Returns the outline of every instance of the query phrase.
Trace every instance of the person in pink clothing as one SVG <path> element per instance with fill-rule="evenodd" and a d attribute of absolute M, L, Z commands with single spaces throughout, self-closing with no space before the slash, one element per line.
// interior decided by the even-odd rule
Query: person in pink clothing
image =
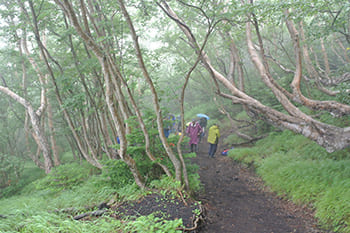
<path fill-rule="evenodd" d="M 197 146 L 199 139 L 199 137 L 202 132 L 202 128 L 199 123 L 194 120 L 196 119 L 193 119 L 191 123 L 189 125 L 186 131 L 187 134 L 190 138 L 189 144 L 191 149 L 191 152 L 197 152 L 198 148 Z"/>

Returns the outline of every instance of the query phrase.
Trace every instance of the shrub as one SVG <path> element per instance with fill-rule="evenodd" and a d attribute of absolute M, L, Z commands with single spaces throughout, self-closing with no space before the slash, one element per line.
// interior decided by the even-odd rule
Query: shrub
<path fill-rule="evenodd" d="M 159 191 L 163 194 L 168 193 L 176 194 L 178 190 L 181 190 L 181 184 L 179 181 L 173 180 L 175 179 L 167 176 L 163 176 L 162 179 L 152 181 L 150 185 L 151 187 L 162 191 Z"/>
<path fill-rule="evenodd" d="M 185 159 L 188 177 L 190 189 L 191 192 L 196 192 L 202 189 L 203 187 L 201 183 L 199 174 L 198 173 L 199 167 L 197 164 L 193 163 L 189 160 L 189 158 L 197 155 L 194 153 L 189 153 L 184 155 Z"/>
<path fill-rule="evenodd" d="M 0 153 L 0 198 L 3 197 L 9 196 L 14 194 L 20 189 L 23 184 L 19 183 L 18 183 L 22 175 L 23 171 L 23 167 L 24 163 L 22 158 L 18 158 L 18 157 Z"/>
<path fill-rule="evenodd" d="M 230 145 L 242 143 L 246 141 L 246 140 L 242 138 L 237 136 L 238 135 L 232 134 L 223 139 L 223 143 L 226 145 Z"/>
<path fill-rule="evenodd" d="M 54 192 L 59 192 L 63 190 L 71 189 L 73 187 L 78 185 L 87 180 L 92 173 L 97 173 L 98 171 L 88 163 L 85 162 L 80 164 L 78 163 L 72 163 L 61 165 L 52 169 L 52 171 L 44 178 L 35 182 L 36 190 L 50 190 Z"/>
<path fill-rule="evenodd" d="M 108 160 L 103 168 L 101 177 L 105 178 L 105 184 L 107 184 L 116 189 L 118 189 L 127 185 L 133 183 L 133 176 L 125 162 L 121 160 Z"/>
<path fill-rule="evenodd" d="M 165 233 L 163 232 L 172 233 L 179 233 L 183 231 L 179 230 L 175 230 L 179 227 L 182 226 L 182 219 L 170 220 L 164 220 L 154 216 L 152 213 L 151 215 L 138 217 L 138 218 L 133 221 L 129 222 L 124 229 L 127 232 L 134 232 L 155 233 Z"/>

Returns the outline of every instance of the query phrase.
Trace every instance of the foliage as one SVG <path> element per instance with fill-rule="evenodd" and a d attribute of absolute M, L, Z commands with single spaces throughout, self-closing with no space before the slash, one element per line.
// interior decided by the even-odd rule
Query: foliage
<path fill-rule="evenodd" d="M 49 190 L 53 192 L 61 192 L 59 191 L 70 189 L 82 183 L 88 179 L 91 174 L 97 173 L 96 169 L 86 162 L 82 162 L 81 164 L 77 163 L 64 164 L 54 168 L 46 177 L 36 182 L 36 189 L 41 190 Z"/>
<path fill-rule="evenodd" d="M 154 188 L 158 190 L 164 195 L 167 193 L 170 193 L 176 195 L 176 194 L 180 189 L 181 191 L 181 183 L 178 181 L 177 181 L 170 177 L 164 176 L 163 178 L 158 180 L 154 180 L 150 185 Z"/>
<path fill-rule="evenodd" d="M 182 219 L 172 220 L 171 221 L 167 220 L 163 220 L 151 214 L 152 215 L 138 217 L 138 218 L 133 221 L 130 221 L 124 229 L 125 230 L 129 232 L 135 232 L 156 233 L 161 233 L 165 232 L 174 233 L 178 233 L 182 232 L 181 230 L 177 230 L 175 229 L 181 226 L 182 226 Z"/>
<path fill-rule="evenodd" d="M 162 194 L 169 193 L 176 195 L 176 193 L 182 190 L 183 188 L 180 182 L 175 180 L 172 178 L 164 175 L 158 179 L 153 180 L 150 184 L 150 187 L 159 190 Z M 189 192 L 196 192 L 202 189 L 202 185 L 198 173 L 199 166 L 196 164 L 190 163 L 192 162 L 188 159 L 192 156 L 196 156 L 195 153 L 188 153 L 190 154 L 185 154 L 184 157 L 188 174 L 189 184 L 190 188 Z"/>
<path fill-rule="evenodd" d="M 119 199 L 124 200 L 137 200 L 148 193 L 148 191 L 146 190 L 141 190 L 135 183 L 131 183 L 133 184 L 127 185 L 117 190 L 117 192 Z"/>
<path fill-rule="evenodd" d="M 60 160 L 62 164 L 75 163 L 76 161 L 76 160 L 73 155 L 72 151 L 67 151 L 63 153 L 60 156 Z"/>
<path fill-rule="evenodd" d="M 213 120 L 214 119 L 218 119 L 222 118 L 222 114 L 218 112 L 217 106 L 212 102 L 207 102 L 205 103 L 201 103 L 193 106 L 191 103 L 187 103 L 189 104 L 189 109 L 186 111 L 185 116 L 185 120 L 190 121 L 194 118 L 197 118 L 196 114 L 202 113 L 207 115 L 211 118 L 210 119 L 207 124 L 211 124 Z"/>
<path fill-rule="evenodd" d="M 73 182 L 64 183 L 65 189 L 61 189 L 60 183 L 50 182 L 53 178 L 43 178 L 42 182 L 36 181 L 35 186 L 46 184 L 48 185 L 45 189 L 41 188 L 18 196 L 0 200 L 0 214 L 7 216 L 0 221 L 0 231 L 3 232 L 101 232 L 126 232 L 133 229 L 136 230 L 143 226 L 145 231 L 141 232 L 152 232 L 153 228 L 163 232 L 176 232 L 175 229 L 182 225 L 182 219 L 171 221 L 165 220 L 151 216 L 146 216 L 135 219 L 127 219 L 120 221 L 114 218 L 105 216 L 87 221 L 76 221 L 68 217 L 64 210 L 73 208 L 75 215 L 86 211 L 86 206 L 96 206 L 102 202 L 114 199 L 115 201 L 122 202 L 128 200 L 136 200 L 149 193 L 147 190 L 142 190 L 133 182 L 117 189 L 111 186 L 105 174 L 99 175 L 94 175 L 87 168 L 79 170 L 77 166 L 61 166 L 55 177 L 60 177 L 64 174 L 70 174 L 75 177 L 77 177 L 76 173 L 70 170 L 78 170 L 83 174 L 84 180 L 77 182 L 72 179 Z M 157 187 L 165 191 L 163 193 L 172 193 L 164 190 L 171 189 L 177 190 L 181 189 L 181 185 L 168 178 L 164 178 L 152 187 Z M 60 190 L 54 194 L 52 190 Z"/>
<path fill-rule="evenodd" d="M 132 130 L 132 132 L 126 136 L 129 144 L 127 152 L 132 155 L 136 163 L 138 169 L 140 173 L 143 177 L 147 177 L 147 181 L 148 183 L 154 179 L 158 179 L 163 173 L 162 169 L 154 162 L 150 160 L 146 154 L 145 139 L 143 133 L 138 124 L 136 117 L 131 117 L 128 122 Z M 154 120 L 157 117 L 150 111 L 146 111 L 144 118 L 144 122 L 149 133 L 150 147 L 151 152 L 157 160 L 155 161 L 157 162 L 165 164 L 172 169 L 172 164 L 167 155 L 160 140 L 157 125 Z M 171 143 L 174 138 L 167 141 Z"/>
<path fill-rule="evenodd" d="M 195 154 L 197 153 L 187 153 L 189 154 L 185 154 L 184 157 L 186 165 L 188 175 L 189 183 L 190 190 L 188 191 L 191 193 L 197 192 L 203 189 L 203 186 L 200 180 L 200 177 L 198 173 L 199 167 L 197 164 L 193 163 L 191 163 L 190 158 L 198 155 Z"/>
<path fill-rule="evenodd" d="M 34 216 L 28 219 L 24 222 L 22 227 L 18 229 L 21 232 L 82 232 L 80 233 L 87 232 L 114 232 L 120 228 L 121 222 L 117 220 L 110 218 L 99 219 L 98 221 L 86 221 L 78 222 L 67 219 L 57 218 L 57 215 L 54 214 L 42 213 L 43 215 Z"/>
<path fill-rule="evenodd" d="M 348 92 L 349 88 L 350 88 L 350 84 L 347 82 L 343 83 L 341 83 L 341 84 L 337 86 L 337 89 L 341 92 L 337 95 L 336 99 L 338 99 L 336 100 L 342 103 L 347 104 L 349 105 L 350 103 L 350 96 Z"/>
<path fill-rule="evenodd" d="M 16 183 L 21 176 L 22 175 L 23 167 L 23 160 L 17 157 L 4 154 L 0 153 L 0 187 L 2 188 L 11 185 L 11 183 Z"/>
<path fill-rule="evenodd" d="M 318 1 L 312 0 L 298 1 L 257 1 L 253 4 L 241 5 L 240 1 L 224 1 L 205 4 L 196 1 L 172 1 L 174 8 L 193 31 L 200 44 L 210 22 L 218 23 L 204 51 L 222 73 L 227 76 L 231 62 L 227 42 L 216 36 L 227 32 L 232 35 L 244 64 L 244 71 L 247 78 L 245 85 L 247 93 L 264 104 L 277 110 L 284 111 L 271 91 L 263 83 L 249 60 L 246 49 L 244 31 L 247 14 L 253 12 L 257 18 L 257 26 L 262 22 L 260 29 L 267 57 L 277 58 L 281 65 L 291 70 L 296 67 L 292 59 L 292 44 L 285 27 L 281 27 L 285 19 L 284 9 L 291 9 L 291 19 L 303 22 L 308 44 L 315 52 L 314 56 L 321 58 L 319 39 L 324 39 L 329 45 L 326 52 L 333 50 L 340 55 L 343 51 L 332 46 L 336 40 L 347 43 L 349 1 Z M 105 113 L 105 102 L 103 76 L 99 62 L 70 26 L 66 27 L 58 6 L 50 1 L 32 1 L 39 27 L 39 34 L 45 38 L 46 53 L 50 58 L 48 63 L 52 69 L 51 82 L 47 82 L 48 96 L 54 110 L 56 131 L 60 148 L 65 148 L 72 132 L 66 133 L 66 123 L 60 119 L 64 107 L 68 111 L 74 125 L 78 126 L 85 122 L 93 123 Z M 157 8 L 152 0 L 130 1 L 129 5 L 140 41 L 147 45 L 151 37 L 158 48 L 150 52 L 147 47 L 142 46 L 145 61 L 156 87 L 162 107 L 168 107 L 173 112 L 178 112 L 178 98 L 183 79 L 195 59 L 195 53 L 182 41 L 183 37 Z M 169 160 L 159 139 L 154 113 L 145 108 L 151 106 L 150 92 L 140 74 L 126 27 L 115 1 L 100 1 L 96 7 L 95 22 L 86 23 L 100 29 L 101 37 L 95 37 L 98 30 L 90 30 L 91 36 L 101 46 L 109 46 L 105 51 L 116 58 L 116 62 L 127 81 L 136 100 L 143 107 L 142 112 L 151 142 L 151 151 L 157 161 L 172 169 L 172 164 Z M 0 66 L 3 82 L 7 81 L 10 89 L 23 96 L 35 106 L 40 106 L 41 86 L 38 81 L 37 74 L 23 54 L 19 54 L 18 41 L 27 41 L 30 46 L 30 57 L 37 62 L 44 76 L 49 75 L 33 35 L 31 14 L 22 14 L 19 5 L 8 1 L 2 1 L 0 11 L 3 22 L 0 35 L 6 42 L 2 49 Z M 126 165 L 117 160 L 107 161 L 101 177 L 88 178 L 96 173 L 95 169 L 85 164 L 70 163 L 56 168 L 45 178 L 35 183 L 38 192 L 45 196 L 54 193 L 63 198 L 58 201 L 63 202 L 65 196 L 74 203 L 79 201 L 73 197 L 75 192 L 91 203 L 114 193 L 124 197 L 135 198 L 143 194 L 132 181 L 132 177 Z M 267 176 L 264 166 L 272 166 L 274 161 L 280 167 L 286 166 L 284 173 L 291 177 L 290 171 L 306 170 L 302 177 L 295 174 L 296 180 L 308 175 L 307 169 L 322 177 L 315 167 L 322 165 L 327 172 L 333 172 L 333 167 L 349 159 L 348 151 L 329 154 L 303 137 L 285 132 L 281 134 L 271 134 L 269 138 L 257 143 L 257 149 L 230 150 L 239 160 L 256 167 Z M 6 160 L 0 159 L 0 171 L 6 174 L 1 178 L 0 186 L 19 177 L 24 153 L 31 153 L 38 148 L 33 139 L 24 144 L 24 131 L 20 130 L 23 126 L 25 113 L 23 108 L 13 104 L 5 98 L 0 98 L 2 109 L 0 127 L 0 149 Z M 185 97 L 186 121 L 196 117 L 196 113 L 207 113 L 211 118 L 209 125 L 224 118 L 213 101 L 216 87 L 202 66 L 198 66 L 191 77 Z M 141 174 L 152 187 L 175 190 L 181 189 L 175 181 L 162 178 L 163 172 L 156 164 L 148 159 L 145 150 L 145 139 L 137 121 L 133 116 L 129 121 L 133 131 L 127 136 L 128 144 L 127 153 L 132 155 Z M 46 224 L 48 230 L 55 226 L 60 231 L 78 231 L 82 229 L 61 229 L 51 216 L 43 214 L 44 218 L 25 221 L 29 230 L 43 231 L 39 226 L 30 226 L 29 222 Z M 276 82 L 290 92 L 291 74 L 287 75 L 276 63 L 268 66 L 276 77 Z M 309 186 L 323 194 L 328 200 L 319 199 L 319 205 L 325 207 L 329 203 L 339 203 L 332 197 L 342 195 L 341 190 L 328 191 L 323 185 Z M 334 205 L 334 218 L 319 210 L 321 220 L 329 224 L 338 225 L 347 217 Z M 350 67 L 342 65 L 342 56 L 331 57 L 332 76 L 340 76 L 348 71 Z M 200 189 L 197 167 L 186 161 L 189 171 L 190 185 L 195 190 Z M 349 126 L 349 116 L 338 121 L 330 114 L 322 114 L 319 120 L 339 126 Z M 1 197 L 16 194 L 27 182 L 21 181 L 0 191 Z M 288 194 L 298 200 L 316 202 L 315 194 L 291 193 L 297 188 L 291 188 Z M 341 91 L 336 100 L 349 104 L 348 83 L 337 87 Z M 264 133 L 273 129 L 264 122 L 257 119 L 256 129 L 251 135 Z M 326 97 L 314 88 L 311 83 L 302 92 L 322 100 Z M 101 131 L 91 136 L 95 141 L 83 141 L 84 145 L 95 143 L 98 148 L 102 148 Z M 221 102 L 232 113 L 239 112 L 228 99 Z M 58 97 L 61 106 L 52 98 L 54 87 L 61 93 Z M 91 191 L 96 196 L 94 201 L 81 193 Z M 240 142 L 236 136 L 229 136 L 224 142 Z M 97 123 L 86 129 L 91 133 L 102 125 Z M 281 157 L 290 162 L 289 167 L 277 159 Z M 176 144 L 178 137 L 169 137 L 169 143 Z M 323 68 L 322 59 L 316 59 L 318 66 Z M 342 186 L 340 181 L 332 183 L 334 187 Z M 34 185 L 28 185 L 22 192 L 26 192 Z M 191 4 L 197 7 L 186 7 L 183 2 Z M 29 146 L 29 152 L 24 152 L 24 145 Z M 77 132 L 80 136 L 82 127 L 77 127 Z M 314 114 L 301 107 L 307 114 Z M 29 11 L 28 4 L 23 7 Z M 154 33 L 156 27 L 161 30 Z M 222 93 L 228 91 L 222 88 Z M 316 182 L 313 177 L 310 182 Z"/>
<path fill-rule="evenodd" d="M 259 141 L 255 147 L 250 148 L 234 149 L 229 152 L 229 156 L 239 161 L 255 166 L 258 172 L 269 186 L 280 195 L 290 198 L 297 203 L 308 204 L 312 204 L 316 211 L 316 216 L 324 226 L 331 227 L 337 232 L 349 232 L 350 228 L 349 216 L 350 202 L 350 162 L 349 151 L 345 150 L 332 153 L 327 153 L 325 149 L 299 135 L 287 131 L 280 133 L 273 133 L 269 137 Z"/>
<path fill-rule="evenodd" d="M 35 166 L 32 162 L 28 161 L 27 161 L 22 165 L 23 167 L 20 176 L 16 179 L 13 180 L 10 185 L 2 189 L 0 189 L 0 198 L 4 198 L 8 197 L 22 193 L 26 193 L 26 190 L 29 185 L 32 182 L 36 180 L 45 176 L 45 174 L 43 170 Z M 23 162 L 22 160 L 21 163 Z"/>
<path fill-rule="evenodd" d="M 108 160 L 103 168 L 101 176 L 105 179 L 104 184 L 104 185 L 108 185 L 116 189 L 118 189 L 130 184 L 133 183 L 133 177 L 125 162 L 121 160 Z"/>
<path fill-rule="evenodd" d="M 223 142 L 225 145 L 230 144 L 228 145 L 233 144 L 237 144 L 241 143 L 245 141 L 244 139 L 234 134 L 232 134 L 228 136 L 224 138 L 223 137 Z"/>
<path fill-rule="evenodd" d="M 144 122 L 148 131 L 150 140 L 150 150 L 153 155 L 156 159 L 155 161 L 151 161 L 146 154 L 145 147 L 145 139 L 143 133 L 138 125 L 137 119 L 135 117 L 131 117 L 128 122 L 132 130 L 132 132 L 126 136 L 129 144 L 127 151 L 132 155 L 136 163 L 138 169 L 142 176 L 147 178 L 146 184 L 150 184 L 154 180 L 162 179 L 161 178 L 164 172 L 161 168 L 157 163 L 160 163 L 168 167 L 173 173 L 173 165 L 167 155 L 159 137 L 158 129 L 154 119 L 156 118 L 153 112 L 149 111 L 145 111 L 144 118 Z M 177 154 L 177 150 L 175 145 L 177 144 L 180 136 L 173 131 L 172 132 L 167 139 L 167 141 L 170 146 L 175 154 Z M 164 117 L 164 122 L 170 125 L 177 124 L 176 119 L 175 122 Z M 187 143 L 188 138 L 185 138 L 181 145 L 184 145 Z M 168 111 L 164 110 L 165 114 Z M 188 159 L 186 162 L 189 163 Z"/>

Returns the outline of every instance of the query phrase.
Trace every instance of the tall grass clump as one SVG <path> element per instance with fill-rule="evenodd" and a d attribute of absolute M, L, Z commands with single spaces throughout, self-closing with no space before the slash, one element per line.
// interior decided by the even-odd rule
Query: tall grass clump
<path fill-rule="evenodd" d="M 153 233 L 157 233 L 157 232 L 161 233 L 165 232 L 170 233 L 180 233 L 184 231 L 180 230 L 175 230 L 178 228 L 182 226 L 182 219 L 170 220 L 164 220 L 160 218 L 156 217 L 152 214 L 151 215 L 145 216 L 141 216 L 134 220 L 129 222 L 124 229 L 126 233 L 127 232 L 136 232 Z"/>
<path fill-rule="evenodd" d="M 66 164 L 53 168 L 51 172 L 44 178 L 39 180 L 35 183 L 38 190 L 45 190 L 49 189 L 53 192 L 59 192 L 63 190 L 67 190 L 80 184 L 87 180 L 90 176 L 99 172 L 99 171 L 90 164 L 86 162 L 80 163 L 70 163 Z"/>
<path fill-rule="evenodd" d="M 323 226 L 330 228 L 334 231 L 343 233 L 350 232 L 350 158 L 348 150 L 330 153 L 315 143 L 301 136 L 288 131 L 278 133 L 273 133 L 268 137 L 258 142 L 255 147 L 249 148 L 235 149 L 230 151 L 229 156 L 236 160 L 256 167 L 257 172 L 263 179 L 268 186 L 279 195 L 291 199 L 296 203 L 301 204 L 307 204 L 313 207 L 315 211 L 315 215 Z"/>

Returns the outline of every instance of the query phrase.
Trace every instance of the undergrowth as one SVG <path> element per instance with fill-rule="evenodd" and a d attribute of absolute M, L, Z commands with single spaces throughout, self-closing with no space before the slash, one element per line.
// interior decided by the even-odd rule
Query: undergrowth
<path fill-rule="evenodd" d="M 349 150 L 345 150 L 332 153 L 328 153 L 322 147 L 300 135 L 297 135 L 289 131 L 285 131 L 281 133 L 273 133 L 268 137 L 258 142 L 255 147 L 230 150 L 228 155 L 236 160 L 255 167 L 259 175 L 263 178 L 267 185 L 281 196 L 290 199 L 299 204 L 307 204 L 311 206 L 315 209 L 315 215 L 323 226 L 330 228 L 334 231 L 343 233 L 350 232 L 350 161 Z"/>
<path fill-rule="evenodd" d="M 151 214 L 147 216 L 141 216 L 135 220 L 128 223 L 124 229 L 128 232 L 135 232 L 156 233 L 165 233 L 163 232 L 172 233 L 180 233 L 183 231 L 181 230 L 175 230 L 178 228 L 182 226 L 182 219 L 177 219 L 172 221 L 168 220 L 164 220 L 160 218 L 156 217 L 152 214 Z"/>
<path fill-rule="evenodd" d="M 23 167 L 23 171 L 21 171 L 21 174 L 20 179 L 12 181 L 11 185 L 5 188 L 0 189 L 0 198 L 3 198 L 10 197 L 19 193 L 22 192 L 23 188 L 24 187 L 34 181 L 41 178 L 45 177 L 45 172 L 37 167 L 31 162 L 26 161 Z"/>
<path fill-rule="evenodd" d="M 100 186 L 104 179 L 102 176 L 94 176 L 81 184 L 70 189 L 61 190 L 55 193 L 47 189 L 43 189 L 33 192 L 29 195 L 23 195 L 0 200 L 0 215 L 7 217 L 0 220 L 0 232 L 43 232 L 48 233 L 55 232 L 82 232 L 80 233 L 110 232 L 182 232 L 175 229 L 182 226 L 182 219 L 177 219 L 173 221 L 156 218 L 152 215 L 139 217 L 135 219 L 125 219 L 119 220 L 106 215 L 102 217 L 85 221 L 79 221 L 73 220 L 73 216 L 82 213 L 87 212 L 86 206 L 96 206 L 102 202 L 114 199 L 120 203 L 129 200 L 136 200 L 150 193 L 150 191 L 140 190 L 136 184 L 132 183 L 118 189 L 108 186 Z M 154 183 L 154 187 L 160 188 L 165 193 L 172 193 L 176 195 L 177 191 L 170 191 L 174 189 L 177 190 L 182 187 L 173 179 L 165 178 Z M 72 208 L 75 210 L 75 214 L 71 216 L 63 211 Z"/>
<path fill-rule="evenodd" d="M 36 177 L 35 181 L 29 183 L 15 196 L 0 199 L 0 232 L 43 232 L 47 233 L 66 232 L 92 232 L 182 232 L 175 229 L 182 227 L 182 219 L 170 220 L 161 219 L 152 215 L 119 220 L 114 218 L 110 214 L 97 218 L 91 218 L 86 221 L 75 221 L 72 216 L 87 212 L 87 207 L 96 209 L 99 204 L 113 200 L 118 203 L 137 200 L 155 191 L 148 190 L 141 190 L 135 183 L 129 171 L 125 165 L 116 160 L 107 162 L 102 172 L 93 167 L 87 163 L 70 162 L 53 169 L 51 173 L 41 178 Z M 180 183 L 171 178 L 164 176 L 154 178 L 149 181 L 149 187 L 164 195 L 178 195 L 183 189 Z M 190 175 L 190 182 L 194 188 L 199 187 L 199 181 L 198 177 L 194 175 Z M 188 164 L 189 170 L 194 173 L 199 168 L 192 164 Z M 68 213 L 64 210 L 71 210 L 74 209 L 74 213 Z M 152 165 L 141 165 L 150 168 Z"/>

